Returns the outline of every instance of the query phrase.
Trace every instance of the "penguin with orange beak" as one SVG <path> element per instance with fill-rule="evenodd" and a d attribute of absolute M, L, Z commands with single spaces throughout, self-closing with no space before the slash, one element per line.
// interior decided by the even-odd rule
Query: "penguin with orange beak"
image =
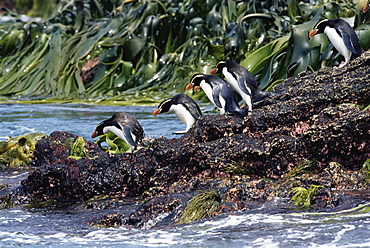
<path fill-rule="evenodd" d="M 198 90 L 200 87 L 204 91 L 208 98 L 219 110 L 221 114 L 235 114 L 245 116 L 248 114 L 248 111 L 240 108 L 237 102 L 234 92 L 224 80 L 216 76 L 197 73 L 197 74 L 193 75 L 191 79 L 189 84 L 186 86 L 186 90 L 191 90 L 189 89 L 194 88 L 194 90 Z"/>
<path fill-rule="evenodd" d="M 173 134 L 182 134 L 187 132 L 195 123 L 202 115 L 201 111 L 198 105 L 192 98 L 185 94 L 181 93 L 171 98 L 166 99 L 161 102 L 156 110 L 152 114 L 155 116 L 161 113 L 170 112 L 174 112 L 177 116 L 186 126 L 186 131 L 181 131 L 176 132 Z"/>
<path fill-rule="evenodd" d="M 344 57 L 345 61 L 342 61 L 339 67 L 342 67 L 350 61 L 350 60 L 359 56 L 363 53 L 363 49 L 357 36 L 354 30 L 345 20 L 341 19 L 334 19 L 330 20 L 326 19 L 321 21 L 316 24 L 313 30 L 309 32 L 309 38 L 311 38 L 318 33 L 322 33 L 326 34 L 328 38 L 333 45 L 340 54 Z"/>
<path fill-rule="evenodd" d="M 240 65 L 232 61 L 227 60 L 223 60 L 218 63 L 216 67 L 210 71 L 210 74 L 213 75 L 217 73 L 222 73 L 224 76 L 227 82 L 236 93 L 241 96 L 247 106 L 249 111 L 252 111 L 253 107 L 253 103 L 262 99 L 266 97 L 273 96 L 275 93 L 263 91 L 259 89 L 255 79 L 251 73 L 247 69 Z"/>
<path fill-rule="evenodd" d="M 141 125 L 135 117 L 125 112 L 118 112 L 114 113 L 112 117 L 108 119 L 103 121 L 97 125 L 96 130 L 92 133 L 91 137 L 94 138 L 101 135 L 111 132 L 116 135 L 127 143 L 129 147 L 131 152 L 135 150 L 140 147 L 146 146 L 148 144 L 149 140 L 145 134 L 143 129 Z"/>

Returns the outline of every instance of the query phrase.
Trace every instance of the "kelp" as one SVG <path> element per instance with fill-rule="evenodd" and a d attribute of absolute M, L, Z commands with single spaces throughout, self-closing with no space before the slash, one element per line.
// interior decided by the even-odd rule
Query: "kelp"
<path fill-rule="evenodd" d="M 125 152 L 129 150 L 129 147 L 127 143 L 123 140 L 110 131 L 109 133 L 99 136 L 99 140 L 96 141 L 96 142 L 101 149 L 108 153 L 115 154 L 121 153 Z M 103 146 L 103 144 L 105 144 L 108 146 Z"/>
<path fill-rule="evenodd" d="M 362 170 L 369 171 L 370 171 L 370 159 L 368 159 L 364 161 L 362 168 Z"/>
<path fill-rule="evenodd" d="M 336 2 L 318 1 L 318 5 L 313 5 L 308 1 L 214 1 L 196 0 L 163 2 L 158 0 L 133 1 L 104 0 L 106 1 L 66 1 L 52 2 L 53 8 L 45 19 L 35 18 L 26 18 L 8 10 L 3 13 L 0 24 L 0 95 L 7 97 L 39 99 L 91 100 L 103 103 L 107 101 L 125 101 L 152 104 L 169 95 L 182 92 L 191 75 L 197 72 L 206 73 L 222 59 L 234 60 L 249 69 L 256 78 L 260 88 L 268 90 L 288 77 L 297 75 L 301 71 L 309 70 L 313 71 L 326 66 L 339 65 L 341 58 L 324 35 L 317 35 L 308 40 L 308 32 L 318 20 L 326 18 L 344 18 L 354 25 L 365 50 L 369 48 L 370 29 L 365 16 L 359 11 L 360 7 L 350 1 Z M 91 60 L 97 60 L 96 65 L 89 69 L 88 79 L 82 77 L 82 68 Z M 37 11 L 33 8 L 31 15 L 37 15 Z M 196 98 L 202 97 L 201 93 L 197 93 Z"/>
<path fill-rule="evenodd" d="M 229 164 L 224 168 L 225 173 L 226 173 L 230 175 L 247 175 L 251 174 L 251 170 L 249 166 L 243 166 L 238 164 L 234 162 Z"/>

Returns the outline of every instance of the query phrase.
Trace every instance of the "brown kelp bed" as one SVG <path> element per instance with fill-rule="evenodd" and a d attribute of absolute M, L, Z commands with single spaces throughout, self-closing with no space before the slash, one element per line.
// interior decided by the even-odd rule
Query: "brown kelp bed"
<path fill-rule="evenodd" d="M 308 33 L 319 20 L 326 19 L 344 18 L 353 24 L 365 51 L 369 48 L 369 32 L 368 15 L 360 12 L 361 7 L 351 1 L 332 2 L 318 1 L 315 6 L 309 1 L 210 1 L 203 0 L 177 1 L 119 1 L 107 0 L 82 2 L 78 1 L 50 1 L 41 5 L 36 0 L 31 13 L 34 17 L 27 17 L 3 8 L 0 23 L 0 54 L 0 96 L 17 99 L 21 97 L 31 100 L 49 98 L 56 101 L 90 100 L 97 101 L 128 101 L 122 104 L 153 104 L 162 99 L 183 91 L 192 74 L 197 72 L 206 73 L 222 59 L 232 60 L 244 66 L 251 71 L 262 89 L 270 89 L 287 78 L 307 70 L 311 72 L 323 67 L 337 65 L 342 59 L 328 41 L 325 35 L 317 35 L 308 40 Z M 49 13 L 44 19 L 38 18 L 38 13 Z M 203 97 L 200 92 L 194 97 Z"/>

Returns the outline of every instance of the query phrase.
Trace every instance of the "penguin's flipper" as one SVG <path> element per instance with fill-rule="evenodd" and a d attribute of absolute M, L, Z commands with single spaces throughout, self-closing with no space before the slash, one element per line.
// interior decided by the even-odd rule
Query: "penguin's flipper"
<path fill-rule="evenodd" d="M 131 135 L 130 128 L 127 126 L 123 126 L 118 124 L 120 128 L 119 128 L 115 125 L 105 127 L 104 129 L 105 133 L 110 132 L 114 133 L 116 135 L 130 145 L 134 147 L 138 146 L 137 145 L 135 141 L 133 140 Z"/>
<path fill-rule="evenodd" d="M 199 107 L 195 102 L 191 101 L 182 101 L 181 103 L 190 113 L 195 119 L 197 119 L 202 116 L 202 115 L 201 111 Z"/>
<path fill-rule="evenodd" d="M 131 129 L 127 126 L 122 126 L 122 133 L 123 133 L 125 138 L 124 140 L 132 146 L 136 148 L 137 147 L 137 143 L 133 140 L 131 132 Z"/>
<path fill-rule="evenodd" d="M 220 87 L 216 86 L 217 87 L 213 87 L 212 95 L 214 102 L 216 106 L 216 107 L 221 108 L 222 108 L 222 107 L 221 103 L 219 99 L 219 95 L 221 94 L 221 90 Z"/>
<path fill-rule="evenodd" d="M 351 39 L 351 35 L 348 32 L 344 30 L 340 30 L 341 35 L 344 43 L 349 51 L 356 54 L 358 53 L 355 48 L 353 42 L 354 39 Z"/>
<path fill-rule="evenodd" d="M 364 51 L 357 36 L 355 32 L 355 36 L 356 35 L 353 39 L 352 37 L 351 41 L 352 46 L 355 50 L 357 55 L 361 55 Z"/>
<path fill-rule="evenodd" d="M 238 85 L 243 92 L 251 97 L 252 97 L 250 90 L 248 89 L 245 83 L 245 78 L 239 75 L 236 75 L 236 77 Z"/>

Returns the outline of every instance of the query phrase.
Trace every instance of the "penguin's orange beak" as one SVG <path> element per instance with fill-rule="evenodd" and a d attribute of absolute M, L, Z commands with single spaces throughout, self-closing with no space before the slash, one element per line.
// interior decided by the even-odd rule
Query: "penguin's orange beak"
<path fill-rule="evenodd" d="M 153 111 L 152 115 L 155 116 L 159 114 L 160 112 L 161 114 L 161 109 L 155 109 L 157 110 Z"/>
<path fill-rule="evenodd" d="M 190 90 L 194 85 L 193 83 L 189 83 L 186 87 L 186 89 L 185 87 L 186 91 Z"/>
<path fill-rule="evenodd" d="M 369 4 L 367 4 L 363 7 L 362 12 L 365 13 L 369 10 L 370 7 Z"/>
<path fill-rule="evenodd" d="M 212 75 L 216 74 L 217 72 L 217 68 L 215 68 L 211 70 L 210 73 Z"/>
<path fill-rule="evenodd" d="M 97 137 L 97 133 L 98 132 L 94 131 L 91 136 L 91 138 L 93 138 Z"/>
<path fill-rule="evenodd" d="M 310 31 L 308 37 L 311 38 L 315 35 L 316 35 L 317 31 L 317 29 L 313 29 L 315 30 Z"/>
<path fill-rule="evenodd" d="M 199 86 L 195 86 L 194 89 L 196 91 L 202 88 Z"/>

